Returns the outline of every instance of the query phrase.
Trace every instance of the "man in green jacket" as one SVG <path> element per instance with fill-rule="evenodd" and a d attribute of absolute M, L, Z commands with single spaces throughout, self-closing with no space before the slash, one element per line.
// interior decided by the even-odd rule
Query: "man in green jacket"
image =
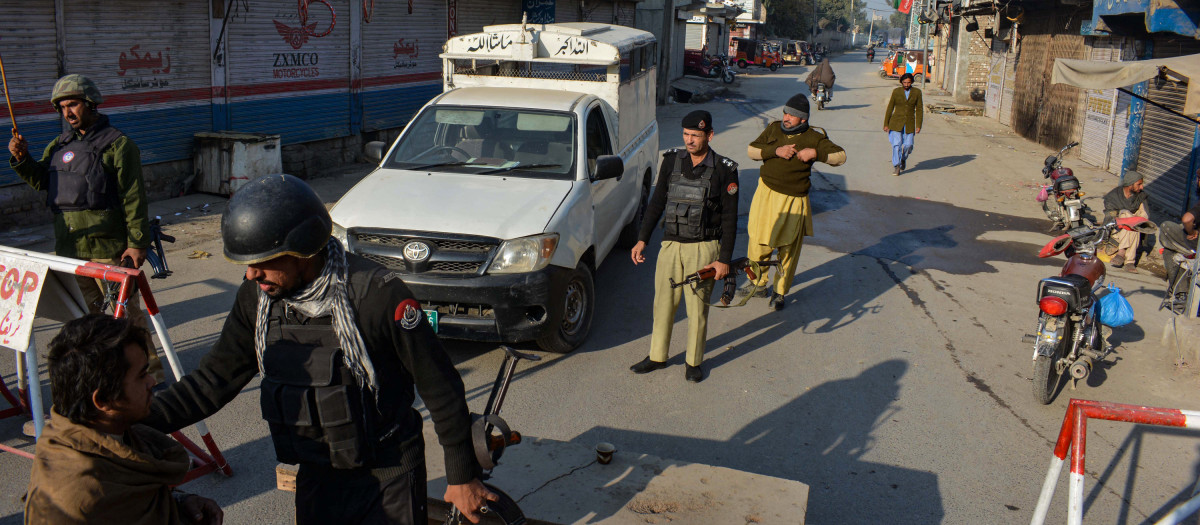
<path fill-rule="evenodd" d="M 47 192 L 47 203 L 53 213 L 56 255 L 116 265 L 128 256 L 137 268 L 144 262 L 151 241 L 145 186 L 141 170 L 140 153 L 133 141 L 109 124 L 109 118 L 96 111 L 103 98 L 93 81 L 83 75 L 71 74 L 58 79 L 52 92 L 51 103 L 72 128 L 46 145 L 40 161 L 30 157 L 28 142 L 22 135 L 15 133 L 9 144 L 10 167 L 35 190 Z M 102 312 L 104 304 L 104 283 L 92 278 L 76 277 L 91 313 Z M 140 307 L 138 295 L 134 294 L 127 305 L 130 319 L 139 328 L 148 329 L 147 317 Z M 147 346 L 151 351 L 151 371 L 157 381 L 162 382 L 163 372 L 152 340 L 147 337 Z"/>
<path fill-rule="evenodd" d="M 902 170 L 906 169 L 906 161 L 913 149 L 914 135 L 921 132 L 923 113 L 922 90 L 913 88 L 914 76 L 910 73 L 906 73 L 900 77 L 901 87 L 894 89 L 888 102 L 883 129 L 889 136 L 889 141 L 892 146 L 892 153 L 893 175 L 898 176 Z"/>

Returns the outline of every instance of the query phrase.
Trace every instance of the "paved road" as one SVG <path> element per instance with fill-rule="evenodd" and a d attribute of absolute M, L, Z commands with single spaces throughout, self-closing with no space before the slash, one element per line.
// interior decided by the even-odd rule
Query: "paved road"
<path fill-rule="evenodd" d="M 597 307 L 591 339 L 572 355 L 550 357 L 521 371 L 504 408 L 507 419 L 528 435 L 587 444 L 609 440 L 628 453 L 647 453 L 801 481 L 809 485 L 808 523 L 1016 523 L 1029 521 L 1069 397 L 1195 409 L 1196 372 L 1178 367 L 1157 342 L 1165 316 L 1156 311 L 1163 282 L 1153 275 L 1112 270 L 1110 277 L 1129 293 L 1139 321 L 1114 333 L 1119 350 L 1112 366 L 1099 369 L 1079 390 L 1065 390 L 1049 407 L 1036 404 L 1030 393 L 1030 347 L 1019 340 L 1035 323 L 1034 286 L 1062 263 L 1037 259 L 1048 225 L 1032 198 L 1045 150 L 985 118 L 928 114 L 906 174 L 893 178 L 881 113 L 894 81 L 880 79 L 859 52 L 834 59 L 838 77 L 835 102 L 811 119 L 848 150 L 850 160 L 841 167 L 820 166 L 813 193 L 816 235 L 807 244 L 786 310 L 772 313 L 760 299 L 741 309 L 712 311 L 706 380 L 697 386 L 683 381 L 682 311 L 670 368 L 639 377 L 626 369 L 649 350 L 652 263 L 634 268 L 624 253 L 614 253 L 596 273 Z M 1087 522 L 1138 523 L 1159 518 L 1166 509 L 1186 498 L 1199 470 L 1195 433 L 1095 421 L 1088 430 Z M 153 285 L 186 365 L 193 366 L 214 340 L 241 272 L 223 261 L 213 230 L 221 199 L 192 196 L 155 205 L 188 239 L 168 255 L 177 275 Z M 186 488 L 217 498 L 232 523 L 290 523 L 290 495 L 274 490 L 274 456 L 257 410 L 257 381 L 209 423 L 238 474 L 195 481 Z M 756 186 L 757 164 L 745 157 L 745 147 L 769 121 L 779 118 L 784 100 L 802 88 L 806 67 L 791 66 L 774 73 L 755 71 L 740 80 L 734 93 L 700 105 L 672 105 L 658 110 L 663 148 L 681 145 L 678 118 L 699 106 L 714 113 L 715 149 L 741 163 L 743 215 Z M 487 344 L 448 343 L 477 410 L 481 410 L 500 358 Z M 0 454 L 0 524 L 17 523 L 29 461 Z M 1072 161 L 1088 192 L 1097 199 L 1116 179 Z M 332 201 L 363 171 L 351 168 L 345 175 L 315 182 Z M 0 421 L 3 442 L 27 446 L 13 420 Z M 1066 477 L 1051 510 L 1052 523 L 1066 520 Z M 43 344 L 58 328 L 47 323 L 37 333 Z M 186 259 L 197 248 L 217 256 Z M 216 212 L 199 215 L 199 206 L 208 201 Z M 11 358 L 3 354 L 0 369 L 12 371 Z"/>

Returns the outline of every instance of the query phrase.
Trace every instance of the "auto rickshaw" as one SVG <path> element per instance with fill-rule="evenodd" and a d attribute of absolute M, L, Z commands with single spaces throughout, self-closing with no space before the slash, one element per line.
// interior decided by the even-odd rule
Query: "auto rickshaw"
<path fill-rule="evenodd" d="M 784 43 L 781 57 L 784 64 L 805 64 L 810 62 L 806 59 L 807 53 L 807 43 L 803 41 L 792 40 Z"/>
<path fill-rule="evenodd" d="M 923 50 L 902 49 L 897 51 L 895 57 L 890 59 L 892 61 L 890 68 L 884 69 L 887 77 L 897 77 L 901 76 L 905 73 L 910 73 L 914 75 L 914 83 L 918 84 L 921 83 L 923 78 L 932 72 L 932 60 L 926 65 L 925 54 Z M 884 66 L 887 67 L 886 61 Z"/>
<path fill-rule="evenodd" d="M 731 55 L 739 68 L 745 69 L 751 64 L 769 68 L 772 72 L 778 70 L 782 63 L 780 51 L 771 51 L 766 42 L 740 37 L 731 38 Z"/>

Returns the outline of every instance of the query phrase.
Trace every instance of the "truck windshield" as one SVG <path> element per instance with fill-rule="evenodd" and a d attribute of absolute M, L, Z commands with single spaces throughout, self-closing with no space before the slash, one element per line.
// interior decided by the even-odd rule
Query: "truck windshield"
<path fill-rule="evenodd" d="M 573 179 L 575 122 L 572 114 L 505 108 L 435 106 L 426 109 L 410 124 L 402 140 L 394 149 L 384 167 L 503 176 L 516 176 Z"/>

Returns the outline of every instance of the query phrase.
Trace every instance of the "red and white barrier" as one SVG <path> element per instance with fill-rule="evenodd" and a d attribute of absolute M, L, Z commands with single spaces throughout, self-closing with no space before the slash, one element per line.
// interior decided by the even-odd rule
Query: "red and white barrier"
<path fill-rule="evenodd" d="M 1071 451 L 1071 461 L 1068 512 L 1068 525 L 1082 525 L 1087 423 L 1088 418 L 1161 426 L 1193 428 L 1200 428 L 1200 412 L 1193 411 L 1071 399 L 1053 453 L 1050 466 L 1036 507 L 1030 523 L 1034 525 L 1043 525 L 1068 452 Z M 1200 496 L 1194 493 L 1192 498 L 1158 521 L 1158 525 L 1173 525 L 1200 509 Z"/>
<path fill-rule="evenodd" d="M 131 294 L 139 292 L 172 372 L 177 380 L 183 377 L 183 370 L 170 338 L 167 327 L 151 291 L 144 273 L 140 270 L 80 260 L 0 246 L 0 256 L 46 265 L 52 271 L 114 282 L 120 285 L 114 312 L 114 317 L 124 317 L 127 302 Z M 229 477 L 233 472 L 212 438 L 205 423 L 201 421 L 194 424 L 208 452 L 202 449 L 180 432 L 171 433 L 194 457 L 193 467 L 186 476 L 184 482 L 218 470 Z M 37 370 L 36 343 L 31 335 L 23 363 L 25 370 L 32 371 L 32 387 L 28 389 L 30 410 L 35 422 L 36 434 L 39 438 L 44 422 L 40 391 L 36 378 Z M 60 286 L 46 288 L 52 292 L 50 297 L 43 295 L 41 301 L 51 300 L 67 317 L 76 318 L 85 315 L 88 311 L 80 306 L 82 298 L 72 296 Z M 32 458 L 28 453 L 0 445 L 0 449 Z M 20 364 L 18 377 L 24 379 Z M 10 394 L 4 396 L 14 403 Z M 0 395 L 8 393 L 6 386 Z M 0 416 L 12 410 L 0 411 Z M 23 396 L 26 389 L 19 388 Z"/>

